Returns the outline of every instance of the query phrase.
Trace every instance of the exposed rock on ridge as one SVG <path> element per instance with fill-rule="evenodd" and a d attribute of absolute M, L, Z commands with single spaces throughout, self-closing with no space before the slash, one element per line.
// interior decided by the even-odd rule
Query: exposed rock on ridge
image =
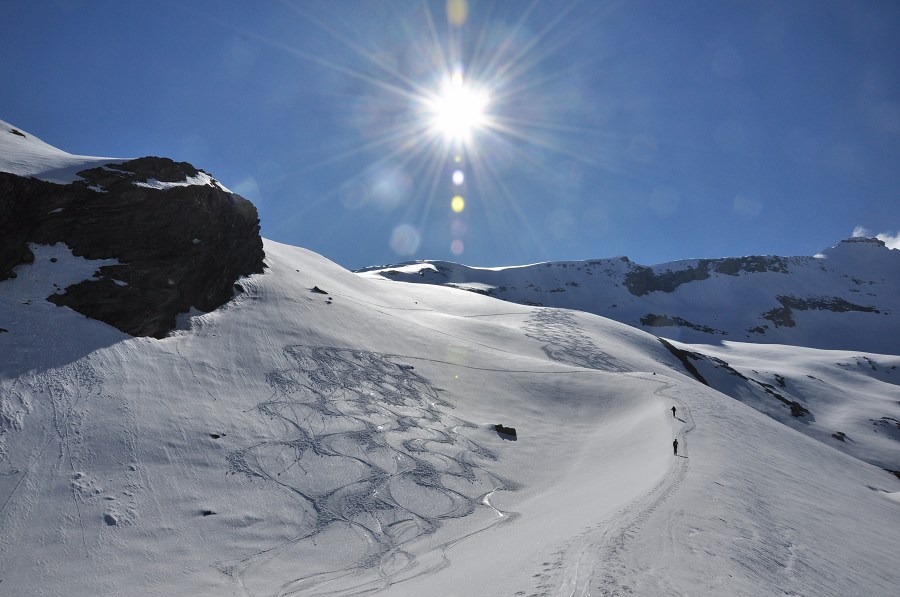
<path fill-rule="evenodd" d="M 708 279 L 712 272 L 733 276 L 743 273 L 760 273 L 765 272 L 788 273 L 787 259 L 776 256 L 750 256 L 738 258 L 702 259 L 698 261 L 696 267 L 689 267 L 679 270 L 656 273 L 651 267 L 637 266 L 625 276 L 624 286 L 635 296 L 640 296 L 657 291 L 671 293 L 680 285 L 695 281 Z"/>
<path fill-rule="evenodd" d="M 691 343 L 718 343 L 724 340 L 787 344 L 830 349 L 849 349 L 886 354 L 900 354 L 898 335 L 884 332 L 897 328 L 900 311 L 900 253 L 878 239 L 852 238 L 812 256 L 756 256 L 682 260 L 650 266 L 639 265 L 623 257 L 587 261 L 542 263 L 516 267 L 480 268 L 442 261 L 422 261 L 361 269 L 360 275 L 409 282 L 445 285 L 517 303 L 587 311 L 679 341 Z"/>
<path fill-rule="evenodd" d="M 101 267 L 95 277 L 66 288 L 62 294 L 50 295 L 49 300 L 105 322 L 131 335 L 163 337 L 175 327 L 177 314 L 195 308 L 205 312 L 216 308 L 233 297 L 233 284 L 239 277 L 262 271 L 264 257 L 256 208 L 248 201 L 226 190 L 207 174 L 186 163 L 177 163 L 167 158 L 147 157 L 80 171 L 81 180 L 65 185 L 0 172 L 0 233 L 5 241 L 0 246 L 0 281 L 14 276 L 13 267 L 34 261 L 29 243 L 44 244 L 65 243 L 75 255 L 91 259 L 117 259 L 119 264 Z"/>

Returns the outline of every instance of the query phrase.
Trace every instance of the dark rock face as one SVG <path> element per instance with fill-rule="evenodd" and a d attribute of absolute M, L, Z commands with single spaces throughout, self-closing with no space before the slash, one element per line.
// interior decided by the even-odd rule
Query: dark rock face
<path fill-rule="evenodd" d="M 135 185 L 145 181 L 180 182 L 203 173 L 187 163 L 177 163 L 165 158 L 148 157 L 80 172 L 85 181 L 60 185 L 0 172 L 0 234 L 4 240 L 0 247 L 0 281 L 15 275 L 12 268 L 35 259 L 27 243 L 48 244 L 64 242 L 75 255 L 91 259 L 117 259 L 120 264 L 101 267 L 95 278 L 68 287 L 63 294 L 52 295 L 47 299 L 109 324 L 131 335 L 162 337 L 174 328 L 176 315 L 193 307 L 203 311 L 213 310 L 233 297 L 234 282 L 241 276 L 262 272 L 264 256 L 257 212 L 249 201 L 220 189 L 215 182 L 158 189 Z"/>
<path fill-rule="evenodd" d="M 494 427 L 495 431 L 502 437 L 505 439 L 517 439 L 517 434 L 516 429 L 512 427 L 508 427 L 501 424 L 495 424 Z"/>
<path fill-rule="evenodd" d="M 699 324 L 695 324 L 680 317 L 665 315 L 659 315 L 651 313 L 641 317 L 640 321 L 641 325 L 649 327 L 685 327 L 710 334 L 727 335 L 727 332 L 703 325 Z"/>
<path fill-rule="evenodd" d="M 680 285 L 694 281 L 703 280 L 710 277 L 708 263 L 701 262 L 696 268 L 689 268 L 677 271 L 667 271 L 656 275 L 650 267 L 638 266 L 625 276 L 624 286 L 635 296 L 641 296 L 655 291 L 672 292 Z"/>
<path fill-rule="evenodd" d="M 626 274 L 624 284 L 629 291 L 636 296 L 640 296 L 657 291 L 671 293 L 680 285 L 709 278 L 712 272 L 733 276 L 745 273 L 760 273 L 765 272 L 788 273 L 788 262 L 785 258 L 773 256 L 751 256 L 742 258 L 700 259 L 695 266 L 680 270 L 655 273 L 650 267 L 636 265 L 634 270 Z"/>
<path fill-rule="evenodd" d="M 809 310 L 824 310 L 838 313 L 850 311 L 872 313 L 881 313 L 876 307 L 853 304 L 839 297 L 816 297 L 802 298 L 790 295 L 777 295 L 776 300 L 782 305 L 762 314 L 762 318 L 769 320 L 777 327 L 792 327 L 796 325 L 792 315 L 794 310 L 804 311 Z"/>

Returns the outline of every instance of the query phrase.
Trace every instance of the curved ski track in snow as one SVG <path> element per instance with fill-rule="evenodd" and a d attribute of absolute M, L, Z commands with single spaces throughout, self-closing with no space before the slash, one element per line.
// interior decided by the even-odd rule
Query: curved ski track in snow
<path fill-rule="evenodd" d="M 676 404 L 679 413 L 684 415 L 684 420 L 674 419 L 679 427 L 675 435 L 679 441 L 679 455 L 663 479 L 647 493 L 638 497 L 604 521 L 592 526 L 575 538 L 559 547 L 540 572 L 533 575 L 536 585 L 532 593 L 521 591 L 515 594 L 531 597 L 555 596 L 560 597 L 616 596 L 633 594 L 632 583 L 636 571 L 628 557 L 630 540 L 638 533 L 651 514 L 677 490 L 689 469 L 686 436 L 696 427 L 689 409 L 679 400 L 665 394 L 666 390 L 675 385 L 655 377 L 641 373 L 640 378 L 663 384 L 654 393 Z"/>
<path fill-rule="evenodd" d="M 637 376 L 662 385 L 653 393 L 677 405 L 678 411 L 685 419 L 672 418 L 679 426 L 672 435 L 679 439 L 679 453 L 663 480 L 645 494 L 636 498 L 614 515 L 587 530 L 555 551 L 552 561 L 544 562 L 544 568 L 533 576 L 537 584 L 528 597 L 542 597 L 550 595 L 573 597 L 591 596 L 593 587 L 602 595 L 615 596 L 632 593 L 629 582 L 635 571 L 628 561 L 629 541 L 658 507 L 676 490 L 687 473 L 689 467 L 687 435 L 696 427 L 691 412 L 681 400 L 666 395 L 666 391 L 674 385 L 657 376 L 641 374 Z M 541 309 L 534 314 L 526 329 L 530 337 L 546 343 L 543 349 L 550 359 L 574 366 L 628 374 L 628 369 L 609 354 L 601 350 L 583 333 L 578 330 L 572 314 L 564 310 Z M 523 590 L 515 595 L 526 595 Z"/>
<path fill-rule="evenodd" d="M 318 536 L 339 527 L 347 532 L 347 540 L 360 555 L 346 568 L 308 573 L 284 583 L 277 594 L 357 595 L 382 590 L 399 581 L 435 571 L 449 563 L 442 551 L 463 538 L 454 539 L 437 551 L 442 554 L 422 562 L 408 547 L 412 542 L 434 533 L 449 520 L 470 516 L 480 505 L 503 515 L 484 498 L 499 489 L 514 490 L 517 484 L 490 473 L 483 465 L 497 458 L 493 451 L 458 432 L 477 426 L 448 413 L 450 407 L 431 383 L 392 355 L 340 348 L 295 345 L 284 347 L 284 354 L 295 366 L 267 374 L 272 397 L 257 405 L 257 411 L 281 429 L 280 436 L 248 446 L 229 455 L 230 472 L 258 478 L 283 488 L 287 499 L 304 512 L 302 527 L 289 542 L 268 548 L 225 569 L 245 587 L 256 564 L 273 556 L 273 551 L 284 550 L 300 543 L 315 544 Z M 487 522 L 481 530 L 511 517 L 502 515 Z"/>

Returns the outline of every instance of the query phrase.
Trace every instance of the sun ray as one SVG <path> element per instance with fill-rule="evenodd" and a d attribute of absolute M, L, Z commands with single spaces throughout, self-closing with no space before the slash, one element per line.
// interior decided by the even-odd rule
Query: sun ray
<path fill-rule="evenodd" d="M 510 230 L 509 238 L 514 239 L 518 242 L 527 238 L 527 242 L 539 245 L 541 253 L 546 253 L 546 248 L 541 241 L 541 237 L 530 224 L 522 206 L 520 202 L 515 201 L 515 196 L 505 181 L 505 177 L 498 172 L 489 160 L 474 160 L 473 165 L 473 173 L 480 182 L 481 192 L 485 197 L 490 197 L 503 203 L 494 209 L 485 209 L 486 216 L 491 220 L 491 228 L 500 230 L 506 228 Z"/>
<path fill-rule="evenodd" d="M 440 39 L 437 30 L 430 8 L 427 4 L 426 0 L 423 0 L 422 5 L 427 25 L 427 29 L 430 35 L 430 41 L 434 48 L 436 48 L 441 58 L 441 63 L 439 66 L 440 72 L 449 72 L 451 68 L 451 63 L 447 55 L 448 50 L 440 43 Z"/>
<path fill-rule="evenodd" d="M 494 116 L 489 119 L 487 128 L 503 131 L 505 132 L 514 131 L 518 128 L 522 129 L 529 128 L 547 131 L 578 134 L 606 134 L 606 132 L 599 127 L 574 126 L 558 122 L 538 120 L 533 118 L 525 119 L 512 116 Z"/>
<path fill-rule="evenodd" d="M 570 158 L 591 166 L 600 166 L 601 164 L 579 152 L 572 151 L 563 146 L 554 144 L 537 136 L 530 136 L 512 127 L 492 127 L 491 130 L 503 132 L 506 135 L 532 144 L 536 146 Z"/>
<path fill-rule="evenodd" d="M 508 46 L 514 43 L 513 39 L 514 35 L 524 30 L 525 23 L 530 15 L 538 5 L 538 0 L 533 0 L 522 14 L 517 22 L 513 27 L 504 40 L 492 59 L 484 66 L 484 72 L 494 72 L 499 71 L 498 65 L 498 61 L 502 59 Z"/>
<path fill-rule="evenodd" d="M 549 46 L 540 54 L 534 55 L 528 63 L 523 60 L 548 35 L 552 32 L 562 19 L 570 13 L 578 3 L 578 0 L 574 0 L 564 8 L 536 34 L 529 37 L 529 41 L 514 54 L 512 58 L 506 61 L 503 68 L 496 68 L 494 78 L 487 79 L 486 84 L 490 86 L 500 86 L 500 81 L 508 78 L 515 79 L 532 68 L 536 64 L 557 50 L 562 45 L 563 39 L 555 46 Z"/>
<path fill-rule="evenodd" d="M 581 56 L 560 66 L 557 58 L 576 32 L 590 28 L 596 22 L 590 18 L 571 23 L 570 15 L 581 0 L 570 0 L 558 8 L 532 0 L 517 11 L 500 2 L 479 4 L 466 22 L 438 24 L 432 2 L 422 0 L 414 11 L 404 2 L 386 3 L 392 34 L 406 35 L 407 49 L 390 54 L 379 51 L 379 38 L 370 36 L 363 25 L 355 32 L 343 21 L 329 21 L 323 13 L 282 1 L 296 17 L 309 24 L 315 40 L 334 42 L 327 52 L 315 52 L 310 45 L 286 43 L 224 23 L 219 23 L 240 35 L 357 82 L 347 97 L 332 92 L 356 110 L 347 120 L 360 130 L 331 151 L 290 169 L 289 178 L 297 178 L 347 161 L 360 170 L 347 173 L 331 192 L 320 194 L 297 209 L 301 211 L 334 199 L 352 185 L 368 186 L 380 168 L 399 171 L 415 183 L 415 195 L 389 207 L 399 223 L 416 226 L 419 230 L 436 229 L 437 218 L 468 220 L 476 215 L 498 235 L 523 246 L 528 253 L 545 252 L 544 240 L 529 224 L 522 201 L 515 196 L 518 172 L 552 180 L 558 164 L 578 164 L 594 169 L 628 168 L 627 163 L 612 163 L 613 153 L 597 150 L 629 143 L 602 125 L 572 126 L 570 117 L 585 109 L 580 98 L 560 95 L 562 83 L 598 60 Z M 448 175 L 458 155 L 465 184 L 458 184 Z M 460 192 L 465 205 L 458 201 L 455 214 L 450 199 Z"/>
<path fill-rule="evenodd" d="M 297 14 L 352 50 L 359 56 L 368 62 L 378 67 L 391 76 L 404 83 L 409 89 L 399 87 L 395 89 L 402 91 L 401 95 L 411 98 L 426 93 L 427 89 L 412 78 L 408 77 L 396 68 L 390 65 L 383 60 L 379 59 L 377 54 L 367 49 L 310 14 L 301 10 L 297 7 L 282 0 L 282 3 L 289 7 Z"/>
<path fill-rule="evenodd" d="M 306 173 L 347 159 L 354 156 L 364 154 L 370 151 L 395 144 L 400 141 L 422 140 L 430 137 L 427 127 L 422 125 L 411 131 L 408 127 L 398 126 L 395 131 L 388 134 L 384 134 L 373 140 L 356 146 L 345 151 L 299 167 L 294 171 L 297 175 Z M 393 154 L 398 154 L 405 150 L 401 148 L 395 150 Z"/>

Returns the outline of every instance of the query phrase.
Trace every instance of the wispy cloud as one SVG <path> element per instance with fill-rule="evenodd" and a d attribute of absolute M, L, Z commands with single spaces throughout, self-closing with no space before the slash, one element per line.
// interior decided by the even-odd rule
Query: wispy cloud
<path fill-rule="evenodd" d="M 882 232 L 874 235 L 871 230 L 859 225 L 858 225 L 853 229 L 852 236 L 855 237 L 874 237 L 883 241 L 888 248 L 900 250 L 900 230 L 896 233 L 890 232 Z"/>

